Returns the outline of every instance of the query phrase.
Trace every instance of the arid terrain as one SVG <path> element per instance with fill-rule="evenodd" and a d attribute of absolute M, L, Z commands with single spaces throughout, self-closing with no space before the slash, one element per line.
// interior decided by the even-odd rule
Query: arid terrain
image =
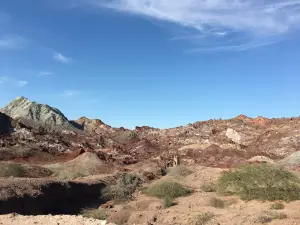
<path fill-rule="evenodd" d="M 31 101 L 24 97 L 19 97 L 0 110 L 0 224 L 90 224 L 181 225 L 202 225 L 206 224 L 217 225 L 279 224 L 296 225 L 300 224 L 300 189 L 296 184 L 300 174 L 300 117 L 271 119 L 262 117 L 252 118 L 242 115 L 229 120 L 213 120 L 196 122 L 185 126 L 167 129 L 160 129 L 144 126 L 132 130 L 124 128 L 114 128 L 97 119 L 83 117 L 73 121 L 68 120 L 59 110 L 50 106 Z M 297 196 L 287 200 L 278 192 L 279 198 L 243 199 L 236 195 L 221 195 L 217 183 L 221 184 L 222 176 L 224 172 L 247 165 L 260 165 L 265 164 L 283 169 L 293 175 L 293 181 L 286 184 L 294 184 L 292 191 Z M 171 196 L 171 199 L 153 194 L 149 190 L 158 182 L 175 183 L 188 189 L 186 194 Z M 130 185 L 129 191 L 122 191 Z M 280 186 L 280 190 L 285 190 L 285 186 Z M 281 205 L 277 209 L 273 204 Z M 273 188 L 276 181 L 268 188 Z M 269 174 L 262 174 L 267 178 Z M 280 172 L 278 176 L 285 174 Z"/>

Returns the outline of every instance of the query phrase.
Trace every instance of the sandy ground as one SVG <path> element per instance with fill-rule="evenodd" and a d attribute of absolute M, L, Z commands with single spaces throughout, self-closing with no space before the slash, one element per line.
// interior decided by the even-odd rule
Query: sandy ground
<path fill-rule="evenodd" d="M 109 210 L 110 217 L 106 220 L 117 221 L 112 219 L 128 218 L 126 223 L 121 224 L 134 225 L 259 225 L 263 224 L 274 225 L 300 225 L 300 201 L 295 201 L 288 203 L 282 202 L 284 205 L 284 209 L 278 210 L 271 209 L 272 202 L 264 201 L 251 201 L 245 202 L 234 196 L 222 197 L 213 192 L 211 193 L 205 192 L 200 189 L 201 184 L 211 182 L 215 182 L 218 178 L 223 169 L 198 166 L 191 168 L 194 172 L 190 175 L 186 177 L 165 177 L 161 179 L 173 179 L 193 189 L 194 193 L 189 196 L 176 199 L 176 205 L 166 209 L 164 207 L 163 200 L 146 196 L 142 194 L 138 196 L 136 200 L 122 205 L 118 205 Z M 80 216 L 31 216 L 25 217 L 11 214 L 0 216 L 0 225 L 46 224 L 55 225 L 73 224 L 88 225 L 101 225 L 106 223 L 102 221 L 89 219 L 85 219 Z M 258 218 L 268 213 L 282 213 L 286 214 L 287 218 L 281 219 L 274 219 L 266 223 L 259 222 Z M 202 213 L 211 213 L 214 215 L 212 219 L 206 223 L 196 223 L 198 216 Z M 225 208 L 216 208 L 210 205 L 210 200 L 215 197 L 222 199 L 225 203 Z"/>
<path fill-rule="evenodd" d="M 127 224 L 134 225 L 197 225 L 196 220 L 197 216 L 202 213 L 209 212 L 214 214 L 214 218 L 204 225 L 257 225 L 262 224 L 256 221 L 261 216 L 266 215 L 267 212 L 280 213 L 285 213 L 288 218 L 280 220 L 276 219 L 266 224 L 271 225 L 300 225 L 300 201 L 296 201 L 288 203 L 283 203 L 285 208 L 281 210 L 271 210 L 270 208 L 273 203 L 269 202 L 251 201 L 247 202 L 243 201 L 238 198 L 233 196 L 223 197 L 217 196 L 217 194 L 204 192 L 199 188 L 203 183 L 216 181 L 223 169 L 200 167 L 196 167 L 194 173 L 185 178 L 174 178 L 178 181 L 196 190 L 193 194 L 187 197 L 178 198 L 176 201 L 177 204 L 167 209 L 164 208 L 162 200 L 150 197 L 144 195 L 140 195 L 137 200 L 121 207 L 121 210 L 127 210 L 131 212 L 131 215 Z M 210 205 L 210 198 L 217 197 L 225 201 L 226 206 L 223 208 L 215 208 Z M 165 179 L 170 179 L 167 176 Z"/>
<path fill-rule="evenodd" d="M 43 216 L 23 216 L 11 214 L 7 215 L 0 215 L 0 224 L 3 225 L 38 225 L 36 224 L 45 225 L 97 225 L 113 225 L 112 223 L 108 223 L 105 221 L 84 218 L 81 216 L 69 216 L 65 215 L 61 216 L 53 216 L 49 215 Z"/>

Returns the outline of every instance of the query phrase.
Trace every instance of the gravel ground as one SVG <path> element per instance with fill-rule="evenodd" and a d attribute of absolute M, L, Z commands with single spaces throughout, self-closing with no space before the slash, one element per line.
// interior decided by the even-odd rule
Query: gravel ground
<path fill-rule="evenodd" d="M 0 215 L 0 225 L 41 225 L 45 224 L 50 225 L 99 225 L 115 225 L 111 223 L 109 223 L 106 221 L 84 218 L 81 216 L 57 215 L 59 216 L 46 215 L 36 216 L 24 216 L 13 214 L 9 214 L 7 215 Z"/>

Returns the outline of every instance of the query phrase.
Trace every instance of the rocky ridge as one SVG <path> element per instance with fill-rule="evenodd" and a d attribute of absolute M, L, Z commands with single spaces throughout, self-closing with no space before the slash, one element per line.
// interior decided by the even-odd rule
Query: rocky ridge
<path fill-rule="evenodd" d="M 67 159 L 71 159 L 85 152 L 95 152 L 102 160 L 112 163 L 126 165 L 147 160 L 157 161 L 158 157 L 166 163 L 170 162 L 174 156 L 178 156 L 188 164 L 199 164 L 207 166 L 228 167 L 245 162 L 255 156 L 263 156 L 274 160 L 281 159 L 295 152 L 300 151 L 300 117 L 291 118 L 271 119 L 262 117 L 252 118 L 242 115 L 229 120 L 217 120 L 201 121 L 184 126 L 167 129 L 159 129 L 145 126 L 137 127 L 133 130 L 122 128 L 114 128 L 97 119 L 90 119 L 83 117 L 74 121 L 70 121 L 58 110 L 52 107 L 32 102 L 21 96 L 3 108 L 2 112 L 18 121 L 22 121 L 27 126 L 18 128 L 8 137 L 0 139 L 0 143 L 4 148 L 0 149 L 0 157 L 8 157 L 3 153 L 11 149 L 9 154 L 13 155 L 14 149 L 27 149 L 30 154 L 29 160 L 41 160 L 34 155 L 46 155 L 51 163 L 53 158 L 61 157 Z M 52 131 L 59 127 L 58 132 L 52 133 L 47 132 L 41 133 L 31 127 L 39 126 L 50 127 Z M 11 155 L 10 159 L 15 159 Z"/>
<path fill-rule="evenodd" d="M 66 129 L 75 129 L 73 126 L 64 115 L 64 114 L 57 109 L 45 104 L 41 104 L 31 101 L 24 97 L 18 97 L 6 106 L 0 110 L 1 112 L 22 123 L 32 128 L 37 130 L 42 129 L 49 132 L 61 130 Z"/>

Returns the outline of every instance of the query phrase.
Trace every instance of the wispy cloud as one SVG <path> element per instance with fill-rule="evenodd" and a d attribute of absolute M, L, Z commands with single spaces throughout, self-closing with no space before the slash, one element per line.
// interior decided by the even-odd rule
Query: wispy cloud
<path fill-rule="evenodd" d="M 0 50 L 20 50 L 24 48 L 27 42 L 28 41 L 24 38 L 20 36 L 12 34 L 7 34 L 1 37 L 0 38 Z"/>
<path fill-rule="evenodd" d="M 38 76 L 49 76 L 53 75 L 53 73 L 48 71 L 40 71 L 38 74 Z"/>
<path fill-rule="evenodd" d="M 95 7 L 104 7 L 121 12 L 155 19 L 179 25 L 182 29 L 182 36 L 186 37 L 172 40 L 187 40 L 196 45 L 196 49 L 210 49 L 219 51 L 238 50 L 245 50 L 254 47 L 268 45 L 272 43 L 281 41 L 294 34 L 300 27 L 300 0 L 266 0 L 264 1 L 252 0 L 156 0 L 86 0 L 85 3 Z"/>
<path fill-rule="evenodd" d="M 16 79 L 16 78 L 4 76 L 1 76 L 0 79 L 0 85 L 6 83 L 8 83 L 5 85 L 10 86 L 12 86 L 23 87 L 27 85 L 28 83 L 27 81 L 21 80 Z"/>
<path fill-rule="evenodd" d="M 1 76 L 0 79 L 0 84 L 2 84 L 8 81 L 8 77 L 5 76 Z"/>
<path fill-rule="evenodd" d="M 74 60 L 70 57 L 67 57 L 63 55 L 60 53 L 56 52 L 53 57 L 55 61 L 56 60 L 58 62 L 67 64 L 68 63 L 72 62 Z"/>
<path fill-rule="evenodd" d="M 15 84 L 17 84 L 17 86 L 22 87 L 26 86 L 28 83 L 27 81 L 19 81 Z"/>
<path fill-rule="evenodd" d="M 62 95 L 64 97 L 72 97 L 78 94 L 78 91 L 70 90 L 65 90 Z"/>

